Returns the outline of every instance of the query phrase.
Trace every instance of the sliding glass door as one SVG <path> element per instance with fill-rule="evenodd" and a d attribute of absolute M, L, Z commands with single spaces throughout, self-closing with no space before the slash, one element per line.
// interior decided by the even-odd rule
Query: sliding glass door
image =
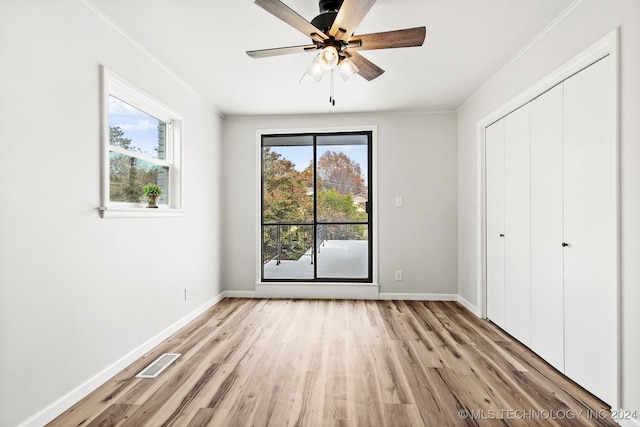
<path fill-rule="evenodd" d="M 337 133 L 262 135 L 262 281 L 294 281 L 371 282 L 372 270 L 371 219 L 370 211 L 371 155 L 371 132 L 347 132 Z"/>

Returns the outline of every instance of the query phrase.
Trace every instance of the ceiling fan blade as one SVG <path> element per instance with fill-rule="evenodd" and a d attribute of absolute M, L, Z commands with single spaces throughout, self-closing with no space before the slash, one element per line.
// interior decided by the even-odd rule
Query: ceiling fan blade
<path fill-rule="evenodd" d="M 317 46 L 314 44 L 309 45 L 303 45 L 286 47 L 266 49 L 247 51 L 247 55 L 253 58 L 260 58 L 276 56 L 291 54 L 302 53 L 309 51 L 316 50 Z"/>
<path fill-rule="evenodd" d="M 426 35 L 426 29 L 424 26 L 414 28 L 361 35 L 353 36 L 348 40 L 348 46 L 350 51 L 361 50 L 368 50 L 394 48 L 421 46 L 424 42 Z"/>
<path fill-rule="evenodd" d="M 348 39 L 374 4 L 375 4 L 376 0 L 344 0 L 341 6 L 334 22 L 328 34 L 337 40 Z"/>
<path fill-rule="evenodd" d="M 328 36 L 279 0 L 255 0 L 254 3 L 281 20 L 300 31 L 309 37 L 320 42 L 326 40 Z"/>
<path fill-rule="evenodd" d="M 358 68 L 358 73 L 367 80 L 370 81 L 378 77 L 385 72 L 385 71 L 365 58 L 355 51 L 353 52 L 349 50 L 348 52 L 350 55 L 350 59 Z"/>

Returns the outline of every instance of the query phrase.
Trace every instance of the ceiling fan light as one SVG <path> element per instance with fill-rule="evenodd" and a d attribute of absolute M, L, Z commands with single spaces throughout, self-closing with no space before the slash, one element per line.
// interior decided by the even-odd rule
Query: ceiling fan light
<path fill-rule="evenodd" d="M 319 60 L 325 70 L 330 70 L 334 68 L 338 65 L 339 56 L 337 50 L 334 46 L 326 46 L 322 51 L 319 56 Z"/>
<path fill-rule="evenodd" d="M 345 58 L 339 63 L 338 68 L 344 81 L 346 81 L 360 70 L 358 68 L 349 58 Z"/>
<path fill-rule="evenodd" d="M 317 82 L 319 82 L 322 78 L 324 74 L 325 70 L 324 66 L 323 65 L 320 61 L 318 57 L 316 60 L 314 60 L 307 70 L 306 73 L 310 76 Z"/>

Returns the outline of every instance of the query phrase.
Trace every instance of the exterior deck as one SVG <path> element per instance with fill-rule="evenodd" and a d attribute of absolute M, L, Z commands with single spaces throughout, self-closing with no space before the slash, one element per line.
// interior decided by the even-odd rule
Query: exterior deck
<path fill-rule="evenodd" d="M 367 256 L 368 242 L 364 240 L 327 240 L 320 245 L 314 262 L 317 267 L 318 278 L 346 278 L 351 279 L 367 277 Z M 264 279 L 298 279 L 305 280 L 314 278 L 314 265 L 312 261 L 311 250 L 309 250 L 297 260 L 281 260 L 279 265 L 275 259 L 264 264 Z"/>

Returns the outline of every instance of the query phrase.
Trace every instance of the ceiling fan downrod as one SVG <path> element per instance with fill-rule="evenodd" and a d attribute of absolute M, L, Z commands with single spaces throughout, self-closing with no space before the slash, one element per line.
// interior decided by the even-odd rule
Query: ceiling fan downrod
<path fill-rule="evenodd" d="M 343 0 L 319 0 L 319 9 L 320 13 L 331 12 L 338 12 L 343 2 Z"/>

